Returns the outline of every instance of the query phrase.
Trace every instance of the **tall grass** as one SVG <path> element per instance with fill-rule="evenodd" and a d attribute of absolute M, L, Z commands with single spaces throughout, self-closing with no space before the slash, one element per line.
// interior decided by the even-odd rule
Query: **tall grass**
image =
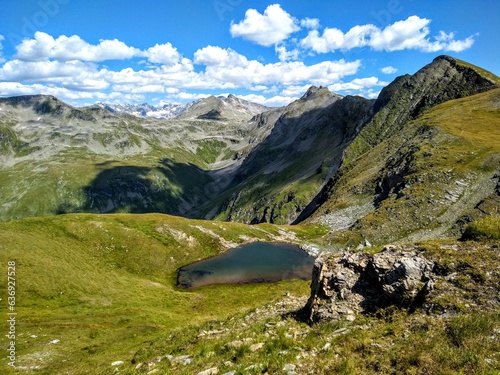
<path fill-rule="evenodd" d="M 466 229 L 463 235 L 463 239 L 474 240 L 500 240 L 500 217 L 498 216 L 495 217 L 491 216 L 490 217 L 486 217 L 473 222 Z"/>

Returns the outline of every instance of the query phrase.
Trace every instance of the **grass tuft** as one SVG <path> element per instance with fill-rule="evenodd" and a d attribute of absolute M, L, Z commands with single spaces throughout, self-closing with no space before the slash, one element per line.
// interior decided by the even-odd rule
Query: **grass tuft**
<path fill-rule="evenodd" d="M 497 217 L 486 217 L 473 222 L 466 229 L 463 236 L 463 239 L 470 240 L 500 240 L 500 217 L 496 216 Z"/>

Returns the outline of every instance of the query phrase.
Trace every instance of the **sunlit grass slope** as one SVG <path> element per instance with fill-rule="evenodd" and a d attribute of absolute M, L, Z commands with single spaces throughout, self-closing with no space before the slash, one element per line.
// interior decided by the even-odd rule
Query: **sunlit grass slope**
<path fill-rule="evenodd" d="M 250 227 L 240 224 L 197 221 L 157 214 L 137 215 L 102 215 L 78 214 L 44 218 L 34 218 L 0 224 L 0 261 L 2 272 L 2 285 L 7 285 L 7 265 L 9 261 L 16 261 L 17 363 L 20 374 L 31 368 L 38 369 L 36 373 L 55 374 L 63 373 L 78 374 L 103 373 L 111 370 L 110 362 L 122 360 L 129 363 L 137 351 L 161 335 L 208 321 L 222 319 L 244 312 L 282 296 L 286 290 L 307 294 L 308 283 L 303 281 L 290 281 L 272 284 L 213 286 L 191 291 L 179 290 L 175 287 L 176 271 L 182 265 L 217 254 L 231 246 L 249 239 L 276 240 L 293 237 L 299 242 L 306 242 L 325 233 L 321 227 L 280 227 L 268 225 Z M 1 312 L 6 317 L 7 299 L 6 290 L 2 288 Z M 0 363 L 0 373 L 7 373 L 6 360 Z M 1 332 L 7 332 L 6 319 L 2 319 Z M 2 335 L 2 348 L 8 340 Z"/>

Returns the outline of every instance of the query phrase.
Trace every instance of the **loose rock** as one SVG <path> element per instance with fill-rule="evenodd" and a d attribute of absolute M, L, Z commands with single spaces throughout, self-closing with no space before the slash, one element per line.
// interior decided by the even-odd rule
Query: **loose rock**
<path fill-rule="evenodd" d="M 264 344 L 265 343 L 256 343 L 258 344 L 254 344 L 250 346 L 250 350 L 251 352 L 255 352 L 263 348 Z"/>
<path fill-rule="evenodd" d="M 198 373 L 197 375 L 214 375 L 218 374 L 218 368 L 211 368 L 209 369 L 208 369 Z"/>

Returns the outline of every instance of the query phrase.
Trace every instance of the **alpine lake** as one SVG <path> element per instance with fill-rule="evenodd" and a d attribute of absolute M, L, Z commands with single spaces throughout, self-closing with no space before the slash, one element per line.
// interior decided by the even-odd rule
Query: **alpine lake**
<path fill-rule="evenodd" d="M 183 288 L 193 288 L 215 284 L 233 284 L 275 282 L 287 279 L 294 279 L 311 280 L 314 258 L 309 255 L 297 245 L 282 243 L 255 242 L 246 244 L 227 251 L 217 256 L 190 264 L 179 269 L 177 280 L 177 286 Z"/>

